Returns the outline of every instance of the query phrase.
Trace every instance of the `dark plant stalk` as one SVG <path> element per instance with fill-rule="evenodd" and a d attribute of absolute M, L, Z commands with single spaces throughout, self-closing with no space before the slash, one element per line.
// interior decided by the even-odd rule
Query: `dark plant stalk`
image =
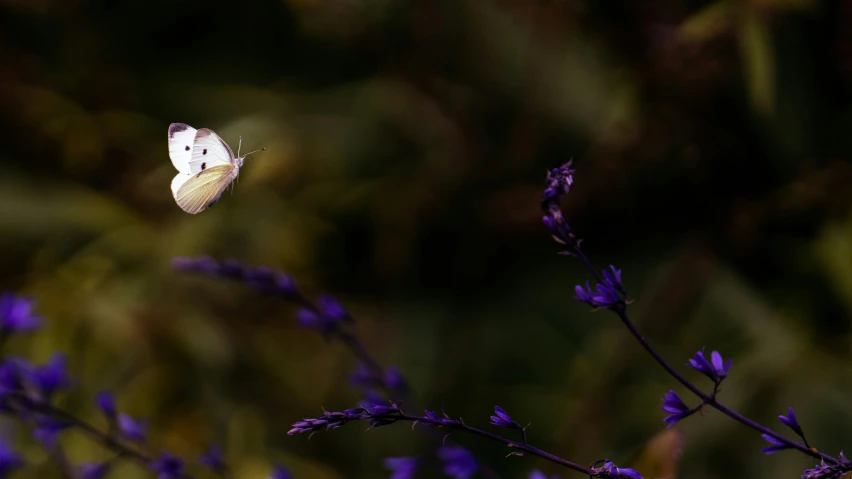
<path fill-rule="evenodd" d="M 294 305 L 309 311 L 318 317 L 322 317 L 325 313 L 318 302 L 312 301 L 298 289 L 294 280 L 284 273 L 264 267 L 249 267 L 234 261 L 217 261 L 209 257 L 199 258 L 175 258 L 172 263 L 175 269 L 188 272 L 201 273 L 220 278 L 239 281 L 263 293 L 277 297 Z M 347 347 L 358 362 L 366 367 L 370 374 L 372 383 L 377 386 L 390 398 L 401 403 L 407 403 L 408 395 L 386 383 L 384 367 L 373 357 L 357 335 L 345 323 L 353 321 L 346 313 L 346 319 L 325 322 L 316 328 L 327 339 L 337 339 Z M 486 478 L 499 479 L 498 475 L 485 465 L 480 463 L 481 472 Z"/>
<path fill-rule="evenodd" d="M 839 464 L 838 459 L 783 436 L 776 432 L 749 419 L 718 402 L 715 393 L 718 388 L 718 380 L 714 386 L 714 394 L 708 395 L 678 372 L 661 356 L 640 332 L 628 316 L 625 293 L 623 289 L 618 293 L 619 299 L 605 307 L 617 315 L 630 332 L 655 361 L 677 381 L 703 401 L 700 407 L 706 404 L 739 422 L 761 433 L 776 439 L 790 448 L 795 449 L 809 456 L 834 464 Z M 573 183 L 573 169 L 570 161 L 563 166 L 548 173 L 547 184 L 541 203 L 545 216 L 545 224 L 551 229 L 555 240 L 566 247 L 568 255 L 578 257 L 599 284 L 609 283 L 595 267 L 581 249 L 580 242 L 573 234 L 563 216 L 560 205 L 562 195 L 566 194 Z"/>
<path fill-rule="evenodd" d="M 308 433 L 312 434 L 322 429 L 334 429 L 352 421 L 370 420 L 371 427 L 380 427 L 402 421 L 411 422 L 413 427 L 420 423 L 438 427 L 467 432 L 505 445 L 511 448 L 531 454 L 590 476 L 594 476 L 596 471 L 532 446 L 525 442 L 520 442 L 467 425 L 463 420 L 452 420 L 444 414 L 443 418 L 434 414 L 430 416 L 420 416 L 405 414 L 395 406 L 390 408 L 376 405 L 373 412 L 363 408 L 359 408 L 342 412 L 327 412 L 320 418 L 308 419 L 293 424 L 293 428 L 287 433 L 291 435 Z M 523 453 L 514 451 L 508 455 L 523 455 Z"/>
<path fill-rule="evenodd" d="M 49 404 L 35 401 L 21 393 L 7 393 L 4 398 L 20 403 L 23 410 L 47 415 L 82 432 L 95 442 L 107 449 L 116 453 L 117 457 L 133 460 L 147 469 L 154 461 L 153 459 L 137 449 L 128 446 L 109 434 L 102 431 L 85 421 L 63 410 Z M 72 478 L 77 476 L 70 471 L 67 460 L 59 462 L 65 475 Z M 22 416 L 14 411 L 8 411 L 4 413 L 23 420 Z M 193 479 L 187 475 L 181 475 L 180 479 Z M 53 458 L 54 451 L 48 451 Z M 60 458 L 54 457 L 58 461 Z"/>
<path fill-rule="evenodd" d="M 834 464 L 839 462 L 836 458 L 800 443 L 789 439 L 770 429 L 738 413 L 719 402 L 714 395 L 708 395 L 672 367 L 655 349 L 639 331 L 627 314 L 626 305 L 622 303 L 608 308 L 615 313 L 636 339 L 658 364 L 662 367 L 677 381 L 708 405 L 737 421 L 763 434 L 770 435 L 792 448 L 812 457 Z M 603 281 L 600 274 L 582 251 L 579 244 L 569 244 L 572 253 L 580 259 L 599 283 Z"/>

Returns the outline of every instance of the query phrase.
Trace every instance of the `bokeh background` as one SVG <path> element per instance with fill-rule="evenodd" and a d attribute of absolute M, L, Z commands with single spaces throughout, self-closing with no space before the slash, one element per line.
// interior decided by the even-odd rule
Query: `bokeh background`
<path fill-rule="evenodd" d="M 411 407 L 441 409 L 485 428 L 496 403 L 530 426 L 532 443 L 584 465 L 604 457 L 634 465 L 651 437 L 663 431 L 661 396 L 676 384 L 632 340 L 614 316 L 573 301 L 573 286 L 590 277 L 575 260 L 560 256 L 541 221 L 539 199 L 546 169 L 575 158 L 577 184 L 565 201 L 565 214 L 594 262 L 622 266 L 634 317 L 650 341 L 676 366 L 704 345 L 735 360 L 722 396 L 728 405 L 764 424 L 780 427 L 775 417 L 793 405 L 813 444 L 833 454 L 850 445 L 852 265 L 852 170 L 848 161 L 852 146 L 852 3 L 806 0 L 603 2 L 570 0 L 260 0 L 252 2 L 4 0 L 0 3 L 0 287 L 34 296 L 48 323 L 43 332 L 9 343 L 9 350 L 41 362 L 56 350 L 67 352 L 77 388 L 60 399 L 62 406 L 98 424 L 91 398 L 100 388 L 114 389 L 124 410 L 151 418 L 151 451 L 166 448 L 192 459 L 210 441 L 222 442 L 238 478 L 265 478 L 272 460 L 287 464 L 299 478 L 383 478 L 382 457 L 429 453 L 430 436 L 403 425 L 369 431 L 359 424 L 308 438 L 286 436 L 289 423 L 321 411 L 348 408 L 361 398 L 346 379 L 356 364 L 346 348 L 295 326 L 293 307 L 234 284 L 174 272 L 171 257 L 207 254 L 288 271 L 308 293 L 332 292 L 353 312 L 360 336 L 382 364 L 402 367 L 412 388 Z M 215 129 L 231 145 L 268 149 L 247 162 L 233 193 L 199 216 L 182 213 L 171 197 L 166 131 L 172 121 Z M 796 478 L 816 461 L 791 452 L 763 457 L 760 435 L 712 411 L 682 423 L 683 445 L 676 478 Z M 456 434 L 500 478 L 523 478 L 531 468 L 580 477 L 534 458 L 509 457 L 501 446 Z M 106 458 L 106 453 L 72 431 L 61 439 L 74 462 Z M 23 440 L 19 445 L 36 466 L 16 477 L 59 477 L 39 448 Z M 113 476 L 133 479 L 150 475 L 129 464 Z"/>

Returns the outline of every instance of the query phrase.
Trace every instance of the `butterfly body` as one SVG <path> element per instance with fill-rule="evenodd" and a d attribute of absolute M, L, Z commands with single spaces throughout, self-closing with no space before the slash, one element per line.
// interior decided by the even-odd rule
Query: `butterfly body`
<path fill-rule="evenodd" d="M 171 184 L 172 193 L 178 205 L 187 213 L 196 214 L 208 208 L 217 202 L 226 188 L 239 176 L 239 169 L 243 166 L 245 157 L 249 155 L 235 156 L 229 145 L 210 129 L 204 128 L 197 130 L 186 124 L 180 123 L 172 123 L 168 130 L 169 155 L 178 172 Z"/>

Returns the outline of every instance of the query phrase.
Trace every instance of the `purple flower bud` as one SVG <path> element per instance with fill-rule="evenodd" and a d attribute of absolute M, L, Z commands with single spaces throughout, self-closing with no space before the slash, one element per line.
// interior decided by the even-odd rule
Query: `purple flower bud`
<path fill-rule="evenodd" d="M 339 302 L 336 299 L 329 295 L 323 294 L 318 298 L 317 305 L 322 315 L 329 320 L 333 322 L 351 322 L 352 318 Z"/>
<path fill-rule="evenodd" d="M 183 474 L 183 460 L 165 451 L 160 453 L 159 458 L 151 463 L 150 467 L 153 472 L 157 474 L 157 479 L 179 479 Z"/>
<path fill-rule="evenodd" d="M 210 469 L 216 472 L 222 471 L 226 469 L 223 454 L 220 446 L 216 444 L 211 444 L 206 452 L 200 456 L 199 461 L 201 465 Z"/>
<path fill-rule="evenodd" d="M 666 422 L 669 428 L 681 420 L 692 414 L 696 411 L 687 407 L 683 401 L 674 390 L 671 390 L 663 396 L 663 410 L 671 415 L 664 418 L 664 422 Z"/>
<path fill-rule="evenodd" d="M 269 479 L 293 479 L 293 475 L 290 472 L 285 466 L 279 464 L 274 466 L 274 470 L 269 477 Z"/>
<path fill-rule="evenodd" d="M 109 470 L 110 466 L 109 462 L 103 462 L 99 463 L 86 463 L 82 464 L 77 467 L 78 473 L 81 479 L 103 479 Z"/>
<path fill-rule="evenodd" d="M 515 422 L 501 407 L 495 405 L 495 415 L 490 417 L 491 422 L 493 425 L 517 429 L 522 429 L 519 423 Z"/>
<path fill-rule="evenodd" d="M 34 369 L 31 375 L 31 379 L 34 386 L 40 391 L 44 398 L 49 400 L 56 391 L 69 387 L 71 383 L 70 377 L 66 374 L 66 356 L 61 353 L 56 353 L 43 365 L 39 366 Z"/>
<path fill-rule="evenodd" d="M 377 404 L 373 404 L 369 409 L 372 415 L 373 414 L 379 415 L 395 413 L 399 412 L 399 409 L 395 406 L 388 406 Z"/>
<path fill-rule="evenodd" d="M 587 281 L 585 287 L 579 285 L 575 286 L 575 299 L 579 301 L 583 302 L 595 308 L 598 307 L 594 299 L 594 293 L 591 288 L 589 281 Z"/>
<path fill-rule="evenodd" d="M 36 421 L 36 426 L 32 432 L 34 438 L 45 446 L 46 448 L 51 449 L 55 447 L 57 442 L 59 433 L 70 426 L 69 424 L 59 421 L 47 416 L 41 416 Z"/>
<path fill-rule="evenodd" d="M 704 353 L 704 347 L 702 350 L 695 353 L 693 357 L 689 361 L 688 366 L 702 373 L 713 381 L 717 383 L 726 378 L 732 363 L 730 359 L 725 362 L 719 352 L 713 351 L 711 355 L 712 363 L 705 358 Z"/>
<path fill-rule="evenodd" d="M 594 477 L 597 477 L 607 479 L 643 479 L 641 475 L 636 470 L 628 468 L 620 468 L 610 461 L 606 460 L 601 467 L 593 467 Z"/>
<path fill-rule="evenodd" d="M 0 297 L 0 330 L 5 332 L 18 333 L 31 332 L 39 328 L 43 321 L 41 317 L 33 315 L 33 302 L 31 299 L 19 297 L 11 293 L 3 293 Z"/>
<path fill-rule="evenodd" d="M 24 359 L 15 357 L 7 357 L 0 365 L 0 395 L 2 395 L 19 392 L 24 389 L 24 381 L 31 373 L 33 367 L 27 363 Z"/>
<path fill-rule="evenodd" d="M 117 409 L 114 397 L 109 391 L 101 391 L 96 394 L 95 401 L 98 408 L 110 421 L 114 420 L 117 414 Z"/>
<path fill-rule="evenodd" d="M 400 368 L 392 366 L 385 369 L 384 382 L 386 387 L 390 390 L 398 393 L 406 390 L 408 386 Z"/>
<path fill-rule="evenodd" d="M 415 476 L 419 467 L 420 458 L 412 457 L 389 457 L 384 459 L 383 463 L 385 468 L 391 470 L 391 474 L 390 479 L 413 479 Z"/>
<path fill-rule="evenodd" d="M 772 454 L 789 448 L 790 446 L 776 438 L 767 434 L 762 434 L 762 438 L 772 445 L 761 450 L 765 454 Z"/>
<path fill-rule="evenodd" d="M 24 462 L 20 455 L 14 450 L 4 437 L 0 437 L 0 478 L 6 478 L 12 472 L 20 468 L 24 465 Z"/>
<path fill-rule="evenodd" d="M 442 446 L 437 451 L 437 455 L 443 466 L 444 474 L 455 479 L 470 479 L 478 470 L 478 465 L 473 455 L 466 449 L 460 446 Z"/>
<path fill-rule="evenodd" d="M 135 442 L 141 442 L 145 440 L 147 432 L 147 420 L 136 420 L 127 414 L 122 413 L 118 415 L 118 423 L 119 429 L 122 435 L 129 440 Z"/>
<path fill-rule="evenodd" d="M 300 297 L 296 283 L 287 275 L 267 267 L 249 268 L 234 260 L 228 260 L 219 262 L 209 257 L 200 257 L 198 258 L 174 258 L 172 262 L 173 268 L 180 271 L 205 274 L 210 276 L 241 281 L 250 287 L 266 293 L 275 294 L 292 301 Z"/>
<path fill-rule="evenodd" d="M 801 437 L 804 437 L 804 433 L 802 429 L 797 420 L 797 418 L 792 407 L 789 407 L 787 415 L 779 415 L 778 418 L 781 422 L 791 429 L 798 435 Z"/>
<path fill-rule="evenodd" d="M 568 193 L 573 183 L 573 177 L 574 171 L 572 167 L 572 160 L 570 160 L 558 168 L 554 168 L 547 173 L 546 185 L 541 202 L 544 204 L 554 202 L 558 202 L 561 196 Z"/>
<path fill-rule="evenodd" d="M 804 479 L 839 479 L 843 477 L 845 473 L 852 470 L 852 463 L 844 455 L 841 451 L 839 458 L 839 463 L 835 464 L 827 464 L 823 461 L 814 468 L 806 470 L 801 477 Z"/>
<path fill-rule="evenodd" d="M 301 308 L 297 313 L 296 318 L 298 325 L 305 327 L 311 328 L 315 328 L 319 326 L 320 322 L 319 317 L 315 312 L 309 309 L 305 308 Z"/>

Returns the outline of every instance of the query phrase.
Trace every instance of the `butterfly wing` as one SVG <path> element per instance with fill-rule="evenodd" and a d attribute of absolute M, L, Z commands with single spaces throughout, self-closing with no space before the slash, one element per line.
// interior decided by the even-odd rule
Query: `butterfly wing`
<path fill-rule="evenodd" d="M 206 128 L 202 128 L 197 131 L 195 135 L 189 165 L 191 173 L 196 174 L 206 170 L 210 168 L 222 165 L 232 165 L 234 162 L 234 156 L 231 149 L 216 133 L 211 130 Z"/>
<path fill-rule="evenodd" d="M 172 163 L 179 172 L 190 173 L 190 168 L 189 164 L 192 157 L 192 146 L 195 140 L 197 130 L 186 124 L 182 123 L 171 123 L 168 129 L 168 139 L 169 153 Z"/>
<path fill-rule="evenodd" d="M 173 180 L 172 186 L 176 202 L 186 213 L 196 214 L 206 209 L 218 200 L 222 193 L 233 180 L 235 167 L 230 164 L 222 164 L 208 168 L 185 179 L 180 179 L 181 174 Z M 175 185 L 178 180 L 182 181 L 175 191 Z"/>

